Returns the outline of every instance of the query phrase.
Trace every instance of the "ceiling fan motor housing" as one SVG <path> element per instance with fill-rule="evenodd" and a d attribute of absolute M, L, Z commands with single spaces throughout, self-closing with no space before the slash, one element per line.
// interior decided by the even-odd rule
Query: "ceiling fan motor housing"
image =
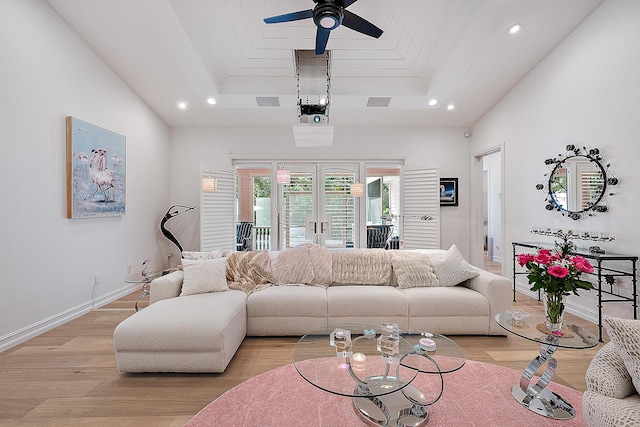
<path fill-rule="evenodd" d="M 330 0 L 319 0 L 313 10 L 313 20 L 317 26 L 328 30 L 332 30 L 338 27 L 342 23 L 344 15 L 342 8 Z"/>

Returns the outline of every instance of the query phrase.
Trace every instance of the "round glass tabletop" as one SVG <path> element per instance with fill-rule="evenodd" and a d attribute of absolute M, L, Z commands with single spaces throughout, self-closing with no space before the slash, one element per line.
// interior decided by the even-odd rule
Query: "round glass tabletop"
<path fill-rule="evenodd" d="M 420 347 L 420 341 L 425 339 L 433 341 L 435 349 L 428 349 L 423 352 L 429 358 L 420 358 L 420 365 L 418 368 L 421 373 L 437 374 L 440 373 L 451 373 L 463 367 L 466 362 L 466 355 L 463 349 L 452 340 L 440 334 L 411 330 L 403 331 L 401 333 L 402 338 L 408 341 L 413 346 L 414 350 L 417 350 L 416 346 Z M 437 365 L 429 361 L 430 357 Z"/>
<path fill-rule="evenodd" d="M 544 325 L 545 321 L 544 315 L 538 314 L 532 314 L 514 311 L 508 311 L 496 315 L 495 320 L 501 327 L 514 334 L 526 339 L 536 342 L 546 344 L 551 344 L 557 347 L 561 348 L 582 349 L 594 347 L 598 344 L 598 338 L 588 330 L 578 325 L 565 322 L 563 324 L 563 335 L 549 334 L 538 329 L 538 325 Z"/>
<path fill-rule="evenodd" d="M 353 397 L 362 396 L 362 387 L 366 387 L 369 394 L 376 396 L 382 396 L 402 389 L 412 382 L 418 373 L 441 374 L 455 371 L 464 366 L 466 360 L 464 352 L 456 343 L 444 336 L 437 334 L 400 330 L 397 342 L 397 355 L 392 360 L 380 348 L 379 340 L 383 328 L 356 324 L 339 324 L 317 329 L 302 337 L 296 345 L 293 352 L 293 363 L 296 369 L 303 378 L 318 388 L 336 394 Z M 350 346 L 345 354 L 332 340 L 332 336 L 338 330 L 347 331 L 350 338 Z M 430 344 L 427 350 L 422 350 L 419 345 L 421 340 Z"/>
<path fill-rule="evenodd" d="M 296 345 L 293 352 L 293 364 L 300 375 L 311 384 L 325 391 L 335 394 L 352 397 L 361 397 L 363 393 L 362 386 L 367 389 L 366 395 L 381 396 L 395 392 L 404 388 L 417 376 L 421 365 L 420 357 L 412 353 L 413 345 L 401 337 L 396 338 L 396 350 L 388 349 L 387 353 L 396 356 L 387 356 L 379 350 L 380 327 L 376 328 L 366 325 L 340 324 L 314 330 L 301 338 Z M 338 341 L 336 331 L 348 337 L 347 345 Z M 398 361 L 404 356 L 402 364 Z"/>

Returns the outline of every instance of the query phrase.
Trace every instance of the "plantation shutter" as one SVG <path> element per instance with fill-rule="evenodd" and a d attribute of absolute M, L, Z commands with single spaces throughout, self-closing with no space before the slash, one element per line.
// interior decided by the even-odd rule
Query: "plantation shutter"
<path fill-rule="evenodd" d="M 404 170 L 402 177 L 403 210 L 401 215 L 403 222 L 403 240 L 405 249 L 440 249 L 440 191 L 439 174 L 437 168 L 426 169 Z"/>
<path fill-rule="evenodd" d="M 324 209 L 325 215 L 323 220 L 330 219 L 330 236 L 324 238 L 324 245 L 331 247 L 353 247 L 354 243 L 354 225 L 356 222 L 355 198 L 350 194 L 350 185 L 355 182 L 355 173 L 350 173 L 346 174 L 342 173 L 332 173 L 325 176 L 324 203 Z"/>
<path fill-rule="evenodd" d="M 207 251 L 223 249 L 235 250 L 235 216 L 234 212 L 235 198 L 235 183 L 233 171 L 213 171 L 202 168 L 201 173 L 201 184 L 207 179 L 215 179 L 215 189 L 207 189 L 205 185 L 201 185 L 200 198 L 200 207 L 201 251 Z"/>
<path fill-rule="evenodd" d="M 307 220 L 312 213 L 312 197 L 313 191 L 312 174 L 304 172 L 291 174 L 291 182 L 287 184 L 282 184 L 283 200 L 281 221 L 283 230 L 281 247 L 285 249 L 294 247 L 300 244 L 307 243 L 306 237 L 313 238 L 309 236 L 302 235 L 297 231 L 305 229 Z"/>
<path fill-rule="evenodd" d="M 601 172 L 590 165 L 583 166 L 579 164 L 578 168 L 580 180 L 579 189 L 579 199 L 580 203 L 579 208 L 574 210 L 580 210 L 587 209 L 591 206 L 599 201 L 599 199 L 603 192 L 604 182 Z"/>

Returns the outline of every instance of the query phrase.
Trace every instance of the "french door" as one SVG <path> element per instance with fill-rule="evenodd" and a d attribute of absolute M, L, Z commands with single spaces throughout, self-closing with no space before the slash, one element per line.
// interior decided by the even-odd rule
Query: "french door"
<path fill-rule="evenodd" d="M 418 170 L 399 170 L 400 162 L 382 164 L 363 161 L 325 162 L 298 161 L 276 162 L 237 161 L 234 171 L 221 171 L 201 163 L 200 231 L 201 251 L 237 248 L 238 230 L 248 223 L 252 226 L 251 245 L 246 245 L 252 250 L 283 250 L 305 243 L 315 243 L 332 248 L 364 248 L 368 246 L 367 228 L 371 226 L 391 224 L 393 228 L 389 248 L 439 248 L 439 177 L 437 168 Z M 285 184 L 277 183 L 277 170 L 285 168 L 291 172 L 291 181 Z M 365 193 L 355 197 L 351 190 L 354 183 L 365 183 Z M 204 185 L 210 181 L 216 182 L 214 186 Z"/>
<path fill-rule="evenodd" d="M 358 181 L 359 167 L 357 163 L 342 163 L 334 164 L 323 162 L 278 164 L 278 168 L 285 168 L 291 172 L 291 182 L 279 185 L 279 199 L 277 213 L 277 228 L 279 232 L 279 249 L 291 248 L 304 243 L 313 243 L 332 248 L 346 248 L 355 247 L 357 240 L 359 202 L 351 193 L 351 185 Z"/>

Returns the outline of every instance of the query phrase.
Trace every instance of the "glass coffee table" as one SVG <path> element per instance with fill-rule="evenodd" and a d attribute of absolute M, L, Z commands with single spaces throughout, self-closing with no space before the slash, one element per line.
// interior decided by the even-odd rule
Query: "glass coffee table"
<path fill-rule="evenodd" d="M 441 335 L 412 331 L 396 330 L 383 324 L 379 326 L 352 324 L 341 324 L 315 330 L 302 337 L 296 345 L 293 354 L 293 364 L 300 375 L 311 384 L 327 392 L 352 398 L 356 411 L 367 424 L 375 426 L 387 426 L 392 425 L 417 427 L 427 424 L 429 407 L 441 397 L 444 383 L 441 375 L 460 369 L 466 362 L 464 351 L 451 340 Z M 431 374 L 439 376 L 439 390 L 423 393 L 411 384 L 418 374 Z"/>
<path fill-rule="evenodd" d="M 544 325 L 545 319 L 544 315 L 533 315 L 515 310 L 511 310 L 497 315 L 495 319 L 498 324 L 509 332 L 528 340 L 540 343 L 541 347 L 539 355 L 531 361 L 524 371 L 519 382 L 512 387 L 512 396 L 521 404 L 536 413 L 552 419 L 572 419 L 575 415 L 575 410 L 567 400 L 546 388 L 555 373 L 557 366 L 557 360 L 552 356 L 558 348 L 579 349 L 592 348 L 598 344 L 598 338 L 589 331 L 577 325 L 564 322 L 562 332 L 558 333 L 551 333 L 543 332 L 536 326 Z M 546 369 L 535 384 L 531 384 L 532 377 L 538 369 L 546 363 Z"/>

